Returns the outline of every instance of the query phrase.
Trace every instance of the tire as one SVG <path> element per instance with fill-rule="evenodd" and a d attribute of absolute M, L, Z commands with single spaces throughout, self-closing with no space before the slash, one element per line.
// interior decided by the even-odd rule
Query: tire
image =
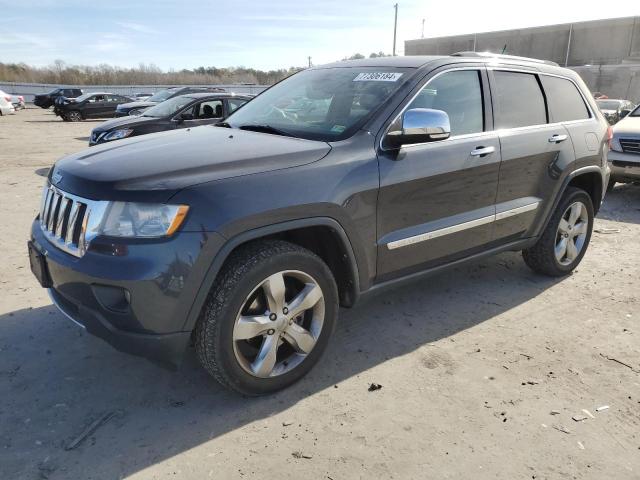
<path fill-rule="evenodd" d="M 575 269 L 582 259 L 587 249 L 592 232 L 594 215 L 593 205 L 590 197 L 584 190 L 574 187 L 568 187 L 541 236 L 533 247 L 526 249 L 522 252 L 525 263 L 534 271 L 543 274 L 556 277 L 566 275 Z M 575 204 L 579 204 L 580 215 L 571 227 L 571 219 L 574 212 L 573 208 Z M 562 255 L 562 241 L 566 245 L 564 257 Z M 561 225 L 561 220 L 569 221 Z M 575 249 L 569 247 L 572 243 Z"/>
<path fill-rule="evenodd" d="M 83 120 L 83 118 L 82 114 L 78 111 L 73 110 L 66 113 L 65 118 L 67 121 L 74 122 L 79 122 Z"/>
<path fill-rule="evenodd" d="M 224 386 L 243 395 L 253 396 L 271 393 L 289 386 L 307 374 L 321 357 L 335 328 L 338 311 L 338 296 L 336 283 L 329 268 L 317 255 L 299 246 L 278 239 L 253 242 L 240 247 L 230 255 L 214 283 L 195 329 L 196 354 L 205 370 Z M 300 310 L 296 302 L 304 297 L 305 304 L 315 302 L 299 316 L 290 318 L 285 315 Z M 278 303 L 278 290 L 287 294 Z M 264 331 L 254 336 L 254 327 Z M 280 307 L 284 306 L 281 314 L 273 315 Z M 241 316 L 252 321 L 242 323 Z M 296 345 L 292 335 L 299 340 Z M 279 283 L 280 275 L 285 281 Z M 278 289 L 278 285 L 287 287 Z M 250 331 L 243 328 L 251 327 Z"/>

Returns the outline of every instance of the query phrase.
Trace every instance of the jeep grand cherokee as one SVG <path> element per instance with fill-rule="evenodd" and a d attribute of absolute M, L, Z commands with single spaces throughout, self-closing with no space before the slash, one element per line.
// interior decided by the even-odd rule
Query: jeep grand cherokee
<path fill-rule="evenodd" d="M 223 385 L 244 394 L 262 394 L 286 387 L 306 374 L 318 361 L 335 326 L 339 306 L 351 307 L 361 297 L 390 284 L 508 249 L 522 251 L 525 262 L 537 272 L 558 277 L 570 273 L 583 259 L 608 179 L 607 154 L 608 125 L 578 74 L 544 61 L 469 53 L 451 56 L 382 58 L 343 62 L 304 70 L 273 86 L 231 115 L 224 124 L 147 135 L 98 146 L 57 161 L 43 190 L 41 210 L 32 227 L 29 252 L 33 272 L 63 313 L 118 349 L 175 365 L 192 339 L 203 367 Z"/>

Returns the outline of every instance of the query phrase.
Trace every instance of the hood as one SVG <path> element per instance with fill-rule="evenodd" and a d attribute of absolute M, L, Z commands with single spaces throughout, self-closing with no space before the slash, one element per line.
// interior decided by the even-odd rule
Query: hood
<path fill-rule="evenodd" d="M 248 131 L 211 126 L 202 126 L 140 136 L 99 145 L 59 160 L 51 171 L 49 179 L 56 178 L 54 185 L 67 192 L 91 199 L 165 202 L 178 191 L 189 186 L 222 179 L 299 166 L 316 161 L 327 155 L 331 148 L 328 143 Z"/>
<path fill-rule="evenodd" d="M 92 132 L 102 132 L 112 130 L 119 128 L 134 127 L 145 123 L 150 121 L 159 120 L 159 118 L 153 117 L 131 116 L 126 116 L 108 120 L 94 128 Z"/>
<path fill-rule="evenodd" d="M 627 116 L 617 123 L 613 128 L 614 135 L 619 136 L 628 135 L 632 135 L 636 137 L 640 137 L 640 116 Z"/>
<path fill-rule="evenodd" d="M 117 108 L 122 109 L 127 109 L 144 108 L 153 106 L 157 104 L 157 102 L 139 101 L 134 101 L 136 102 L 132 102 L 121 104 L 119 104 Z"/>

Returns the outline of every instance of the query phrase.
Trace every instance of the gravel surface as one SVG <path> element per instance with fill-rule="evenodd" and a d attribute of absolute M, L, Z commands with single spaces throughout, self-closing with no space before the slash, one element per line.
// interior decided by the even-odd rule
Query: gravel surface
<path fill-rule="evenodd" d="M 167 372 L 142 359 L 119 353 L 100 340 L 87 335 L 56 310 L 29 271 L 26 243 L 47 169 L 60 156 L 83 149 L 96 122 L 64 123 L 48 111 L 30 109 L 0 118 L 0 242 L 4 246 L 0 274 L 0 479 L 233 479 L 237 478 L 374 479 L 640 479 L 640 310 L 638 306 L 640 269 L 640 186 L 619 186 L 609 195 L 597 219 L 595 232 L 585 259 L 574 274 L 562 279 L 549 279 L 529 272 L 518 253 L 507 253 L 380 294 L 367 303 L 341 313 L 340 324 L 324 359 L 304 380 L 284 392 L 266 398 L 246 399 L 224 391 L 200 369 L 191 353 L 178 373 Z"/>

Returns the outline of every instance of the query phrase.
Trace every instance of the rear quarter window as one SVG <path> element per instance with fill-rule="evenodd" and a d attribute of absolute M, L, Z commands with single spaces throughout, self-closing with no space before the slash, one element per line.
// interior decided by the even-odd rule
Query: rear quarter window
<path fill-rule="evenodd" d="M 540 79 L 546 94 L 547 98 L 550 115 L 552 122 L 564 122 L 569 121 L 582 120 L 590 118 L 590 113 L 580 93 L 574 83 L 566 79 L 544 75 L 540 75 Z"/>
<path fill-rule="evenodd" d="M 545 124 L 547 120 L 545 104 L 543 94 L 535 74 L 504 71 L 494 71 L 495 85 L 494 99 L 495 121 L 495 129 L 501 129 L 514 128 Z"/>

